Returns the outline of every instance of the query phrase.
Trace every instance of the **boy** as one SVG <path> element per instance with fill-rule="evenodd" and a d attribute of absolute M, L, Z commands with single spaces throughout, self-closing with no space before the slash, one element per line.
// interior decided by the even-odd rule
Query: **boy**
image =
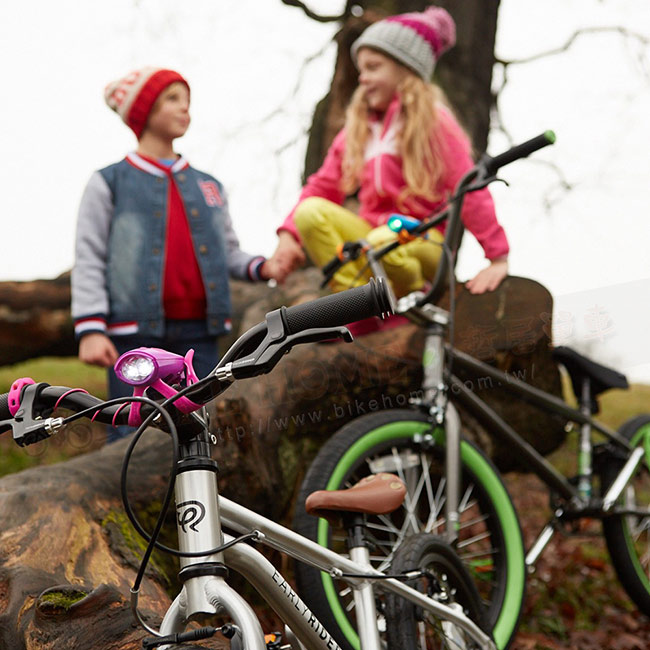
<path fill-rule="evenodd" d="M 191 167 L 173 148 L 174 140 L 184 135 L 189 125 L 189 84 L 179 73 L 168 69 L 144 68 L 106 86 L 105 100 L 138 137 L 138 149 L 123 160 L 94 173 L 82 197 L 77 226 L 75 264 L 72 273 L 72 310 L 81 361 L 108 368 L 110 398 L 129 395 L 131 389 L 118 380 L 111 368 L 121 353 L 139 346 L 161 347 L 183 355 L 191 348 L 195 349 L 194 366 L 199 377 L 205 376 L 218 362 L 217 337 L 229 329 L 230 302 L 228 276 L 256 281 L 273 278 L 281 282 L 286 275 L 275 260 L 242 252 L 231 222 L 222 185 L 212 177 Z M 126 433 L 110 431 L 109 442 Z"/>

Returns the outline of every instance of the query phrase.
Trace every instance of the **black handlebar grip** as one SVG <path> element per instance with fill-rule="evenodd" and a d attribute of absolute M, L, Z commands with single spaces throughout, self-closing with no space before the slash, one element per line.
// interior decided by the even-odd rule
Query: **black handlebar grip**
<path fill-rule="evenodd" d="M 7 420 L 13 418 L 9 409 L 9 393 L 0 394 L 0 420 Z"/>
<path fill-rule="evenodd" d="M 288 333 L 292 334 L 312 328 L 322 328 L 339 326 L 374 316 L 384 316 L 392 313 L 388 289 L 383 279 L 376 279 L 372 278 L 368 284 L 288 308 L 284 311 Z"/>
<path fill-rule="evenodd" d="M 484 166 L 490 177 L 499 170 L 498 169 L 519 159 L 524 158 L 536 151 L 555 142 L 556 138 L 555 133 L 549 130 L 532 139 L 520 144 L 501 154 L 494 157 L 485 157 Z"/>

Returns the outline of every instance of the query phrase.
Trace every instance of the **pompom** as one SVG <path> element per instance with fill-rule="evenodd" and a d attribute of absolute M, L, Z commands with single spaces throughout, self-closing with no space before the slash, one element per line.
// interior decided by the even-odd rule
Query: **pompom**
<path fill-rule="evenodd" d="M 433 6 L 425 10 L 422 14 L 423 19 L 431 25 L 436 32 L 440 40 L 440 48 L 437 54 L 438 58 L 445 52 L 455 45 L 456 41 L 456 27 L 453 19 L 445 9 Z"/>

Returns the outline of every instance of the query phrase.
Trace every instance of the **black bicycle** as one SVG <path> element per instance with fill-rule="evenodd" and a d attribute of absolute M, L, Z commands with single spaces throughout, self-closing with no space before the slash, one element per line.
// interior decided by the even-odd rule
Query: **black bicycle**
<path fill-rule="evenodd" d="M 376 251 L 362 241 L 346 244 L 340 254 L 325 267 L 326 279 L 348 261 L 364 255 L 375 277 L 386 277 L 380 262 L 383 255 L 448 218 L 441 265 L 428 293 L 415 292 L 397 301 L 396 311 L 426 329 L 421 398 L 412 401 L 410 408 L 386 410 L 359 417 L 342 428 L 321 449 L 304 478 L 298 503 L 314 489 L 338 489 L 381 470 L 397 473 L 407 485 L 408 495 L 401 509 L 387 516 L 368 517 L 367 527 L 373 534 L 373 564 L 379 568 L 390 565 L 396 549 L 411 535 L 421 531 L 443 535 L 454 546 L 468 568 L 487 607 L 487 618 L 498 648 L 506 648 L 515 634 L 523 602 L 526 576 L 555 531 L 585 517 L 602 519 L 605 538 L 619 579 L 640 610 L 650 616 L 650 509 L 650 414 L 634 418 L 614 432 L 594 418 L 597 396 L 607 389 L 627 387 L 626 377 L 567 348 L 556 348 L 552 355 L 569 371 L 579 403 L 578 409 L 454 348 L 450 341 L 454 312 L 454 261 L 463 231 L 460 216 L 464 195 L 493 182 L 500 168 L 555 141 L 550 131 L 493 158 L 486 156 L 462 179 L 446 211 L 420 224 L 395 216 L 388 225 L 403 236 Z M 455 374 L 464 371 L 480 377 L 547 412 L 556 414 L 581 426 L 577 477 L 564 477 Z M 461 436 L 463 426 L 455 404 L 461 405 L 481 423 L 487 432 L 508 444 L 511 451 L 547 484 L 554 514 L 526 554 L 516 512 L 496 468 L 479 448 Z M 350 648 L 359 647 L 349 621 L 353 606 L 348 589 L 329 576 L 307 567 L 296 566 L 298 583 L 313 609 L 339 633 L 339 642 Z M 298 508 L 294 521 L 295 530 L 329 548 L 341 550 L 341 531 L 325 520 L 313 521 Z M 448 312 L 435 305 L 447 284 L 452 287 Z M 607 442 L 594 444 L 592 431 L 602 434 Z"/>

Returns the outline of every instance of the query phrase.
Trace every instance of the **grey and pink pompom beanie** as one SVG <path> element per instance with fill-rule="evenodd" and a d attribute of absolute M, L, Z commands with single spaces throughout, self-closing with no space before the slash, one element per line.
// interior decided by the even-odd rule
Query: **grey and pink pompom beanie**
<path fill-rule="evenodd" d="M 456 36 L 455 23 L 447 11 L 438 7 L 430 7 L 422 12 L 412 12 L 391 16 L 370 25 L 353 44 L 351 50 L 353 59 L 356 63 L 358 50 L 363 47 L 369 47 L 388 55 L 410 69 L 427 81 L 431 79 L 435 65 L 440 56 L 455 44 Z"/>

